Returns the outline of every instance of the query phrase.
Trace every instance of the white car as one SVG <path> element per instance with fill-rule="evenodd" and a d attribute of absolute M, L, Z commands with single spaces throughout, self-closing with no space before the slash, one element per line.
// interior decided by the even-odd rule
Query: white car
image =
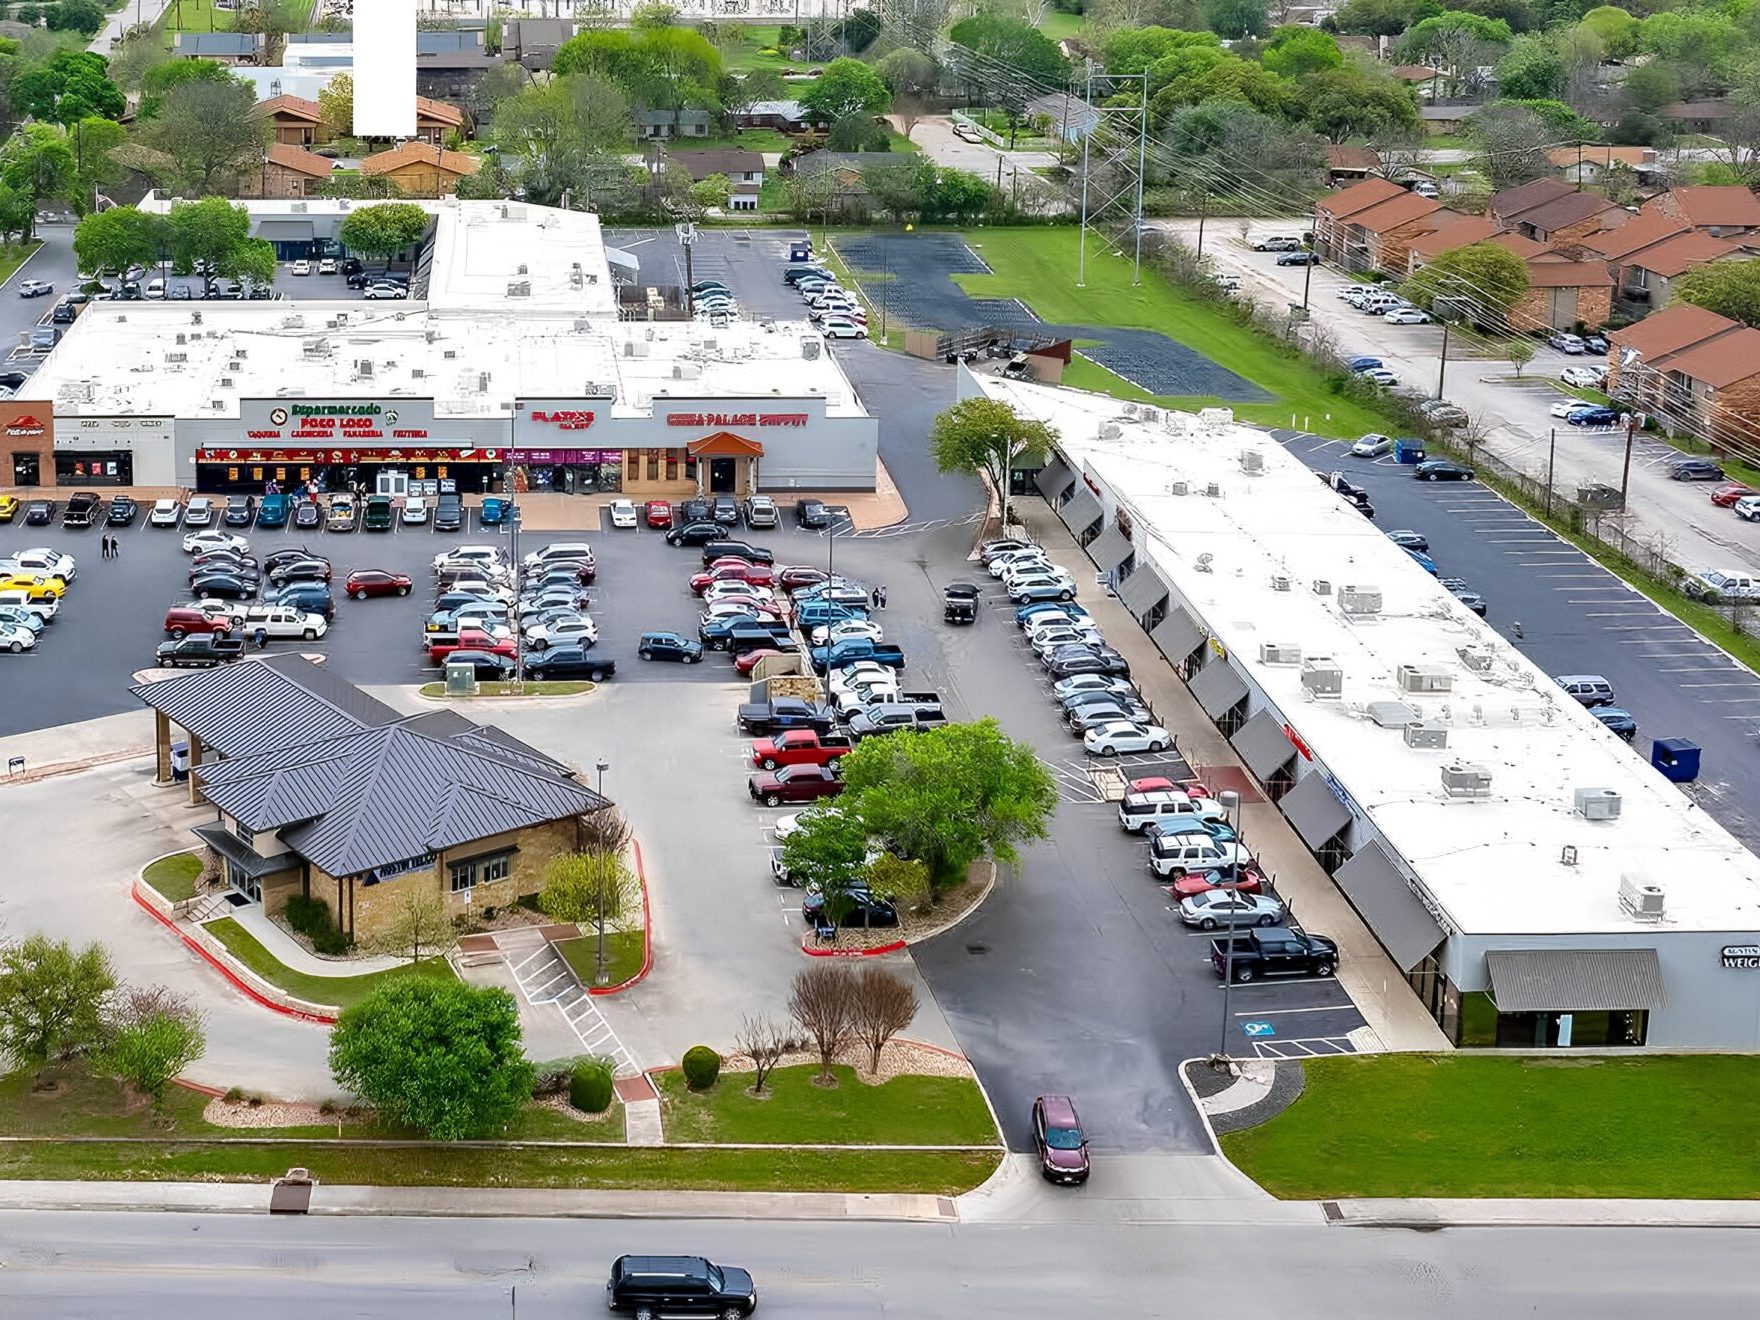
<path fill-rule="evenodd" d="M 55 290 L 52 283 L 34 279 L 26 279 L 18 287 L 19 296 L 25 298 L 31 298 L 48 295 Z"/>
<path fill-rule="evenodd" d="M 1342 287 L 1336 291 L 1335 296 L 1346 301 L 1367 296 L 1372 293 L 1377 292 L 1377 286 L 1364 284 L 1350 284 Z"/>
<path fill-rule="evenodd" d="M 1548 336 L 1547 342 L 1549 346 L 1568 355 L 1580 355 L 1584 353 L 1586 347 L 1582 338 L 1576 335 L 1565 332 L 1554 332 Z"/>
<path fill-rule="evenodd" d="M 1370 433 L 1363 436 L 1351 446 L 1351 455 L 1361 457 L 1378 457 L 1390 452 L 1393 446 L 1392 437 L 1377 433 Z"/>
<path fill-rule="evenodd" d="M 745 616 L 781 618 L 780 611 L 770 602 L 761 601 L 753 596 L 724 598 L 709 604 L 704 610 L 702 618 L 705 622 L 723 618 Z"/>
<path fill-rule="evenodd" d="M 1069 645 L 1104 646 L 1104 638 L 1097 629 L 1081 628 L 1071 626 L 1044 629 L 1031 637 L 1031 645 L 1042 662 L 1052 652 L 1059 647 Z"/>
<path fill-rule="evenodd" d="M 309 276 L 311 272 L 311 265 L 309 261 L 304 259 L 299 259 L 291 263 L 290 273 L 295 276 Z"/>
<path fill-rule="evenodd" d="M 993 556 L 986 562 L 991 576 L 1000 578 L 1003 572 L 1011 563 L 1022 562 L 1049 562 L 1048 553 L 1038 546 L 1033 546 L 1015 550 L 1004 551 Z"/>
<path fill-rule="evenodd" d="M 1412 307 L 1401 307 L 1385 313 L 1383 319 L 1389 323 L 1396 324 L 1424 324 L 1429 322 L 1430 318 L 1428 314 L 1419 309 Z"/>
<path fill-rule="evenodd" d="M 36 547 L 16 552 L 5 557 L 4 566 L 24 572 L 61 576 L 67 582 L 73 581 L 77 575 L 77 565 L 74 557 L 45 547 Z"/>
<path fill-rule="evenodd" d="M 425 499 L 420 497 L 411 497 L 406 499 L 401 514 L 401 520 L 406 524 L 422 524 L 427 522 L 431 511 Z"/>
<path fill-rule="evenodd" d="M 0 624 L 0 648 L 15 654 L 34 648 L 36 644 L 36 633 L 28 627 L 18 624 Z"/>
<path fill-rule="evenodd" d="M 467 562 L 486 567 L 505 570 L 505 561 L 500 547 L 491 545 L 460 545 L 433 556 L 432 567 L 437 572 L 446 567 Z M 528 555 L 528 567 L 532 566 L 530 561 L 533 557 Z"/>
<path fill-rule="evenodd" d="M 184 523 L 186 527 L 209 527 L 213 521 L 215 513 L 214 501 L 206 497 L 196 496 L 190 499 L 184 513 Z"/>
<path fill-rule="evenodd" d="M 1130 680 L 1122 677 L 1099 674 L 1079 674 L 1056 682 L 1051 688 L 1051 699 L 1059 704 L 1067 697 L 1085 692 L 1107 692 L 1122 695 L 1133 695 L 1135 690 Z"/>
<path fill-rule="evenodd" d="M 216 529 L 189 532 L 183 539 L 182 548 L 185 553 L 192 554 L 220 550 L 246 551 L 249 547 L 247 538 Z"/>
<path fill-rule="evenodd" d="M 1745 520 L 1750 521 L 1760 521 L 1760 495 L 1750 495 L 1739 498 L 1732 507 L 1734 513 Z"/>
<path fill-rule="evenodd" d="M 810 640 L 813 645 L 831 645 L 843 640 L 860 639 L 883 641 L 883 629 L 872 621 L 861 619 L 841 620 L 830 626 L 821 625 L 813 629 Z"/>
<path fill-rule="evenodd" d="M 315 640 L 324 636 L 328 629 L 328 621 L 320 614 L 307 612 L 288 605 L 252 605 L 245 610 L 240 626 L 243 635 L 249 639 L 261 630 L 267 638 L 302 638 L 306 640 Z"/>
<path fill-rule="evenodd" d="M 1048 575 L 1066 577 L 1071 576 L 1063 566 L 1042 561 L 1026 561 L 1007 566 L 999 576 L 1004 587 L 1010 586 L 1019 579 L 1028 576 Z"/>
<path fill-rule="evenodd" d="M 1207 930 L 1229 927 L 1273 926 L 1283 919 L 1284 911 L 1283 904 L 1267 896 L 1216 888 L 1183 899 L 1178 913 L 1183 924 Z"/>
<path fill-rule="evenodd" d="M 380 282 L 368 286 L 364 291 L 364 297 L 368 299 L 383 299 L 402 300 L 408 297 L 407 289 L 402 285 L 389 282 Z"/>
<path fill-rule="evenodd" d="M 1361 373 L 1365 378 L 1384 388 L 1393 388 L 1399 384 L 1399 379 L 1395 373 L 1384 368 L 1375 368 Z"/>
<path fill-rule="evenodd" d="M 612 502 L 609 507 L 611 526 L 618 529 L 635 529 L 638 525 L 638 511 L 633 501 L 626 499 L 619 499 Z"/>
<path fill-rule="evenodd" d="M 1588 408 L 1592 408 L 1600 406 L 1591 401 L 1575 398 L 1564 398 L 1550 405 L 1549 412 L 1552 417 L 1568 419 L 1571 413 Z"/>
<path fill-rule="evenodd" d="M 581 615 L 573 618 L 560 619 L 547 624 L 540 624 L 527 629 L 525 635 L 526 641 L 533 649 L 542 650 L 554 645 L 566 645 L 577 644 L 588 646 L 594 645 L 598 637 L 596 624 L 589 615 Z"/>
<path fill-rule="evenodd" d="M 1090 754 L 1110 756 L 1122 753 L 1145 752 L 1160 752 L 1172 746 L 1172 738 L 1167 730 L 1158 726 L 1127 721 L 1115 721 L 1096 726 L 1088 731 L 1083 738 L 1084 750 Z"/>
<path fill-rule="evenodd" d="M 1605 367 L 1571 366 L 1560 371 L 1560 379 L 1564 384 L 1581 388 L 1600 388 L 1608 372 Z"/>
<path fill-rule="evenodd" d="M 822 329 L 825 339 L 865 339 L 867 335 L 866 328 L 847 317 L 827 317 L 822 324 Z"/>
<path fill-rule="evenodd" d="M 898 681 L 897 673 L 888 667 L 873 661 L 859 661 L 832 673 L 829 682 L 829 689 L 834 696 L 864 688 L 889 687 L 896 689 Z"/>
<path fill-rule="evenodd" d="M 320 275 L 332 275 L 336 273 L 337 269 L 337 265 L 335 259 L 326 257 L 319 260 L 317 267 L 317 273 Z"/>
<path fill-rule="evenodd" d="M 710 603 L 730 598 L 746 598 L 769 602 L 775 599 L 774 589 L 739 579 L 725 579 L 712 582 L 704 589 L 703 599 Z"/>
<path fill-rule="evenodd" d="M 0 605 L 21 607 L 36 615 L 46 623 L 52 622 L 58 612 L 60 602 L 58 598 L 48 594 L 34 598 L 23 588 L 0 591 Z"/>

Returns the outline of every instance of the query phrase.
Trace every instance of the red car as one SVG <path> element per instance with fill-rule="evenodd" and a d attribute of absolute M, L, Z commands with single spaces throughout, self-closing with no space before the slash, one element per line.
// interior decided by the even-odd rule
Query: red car
<path fill-rule="evenodd" d="M 717 566 L 691 577 L 690 586 L 694 593 L 701 595 L 710 586 L 717 582 L 730 581 L 742 581 L 756 586 L 771 587 L 775 585 L 775 575 L 769 567 L 740 561 Z"/>
<path fill-rule="evenodd" d="M 773 656 L 785 655 L 789 653 L 776 649 L 760 647 L 739 654 L 734 661 L 734 667 L 739 674 L 746 675 L 750 674 L 763 659 Z"/>
<path fill-rule="evenodd" d="M 412 579 L 408 576 L 381 570 L 360 570 L 349 574 L 345 586 L 346 594 L 353 599 L 360 600 L 372 596 L 407 596 L 412 588 Z"/>
<path fill-rule="evenodd" d="M 443 666 L 448 655 L 457 650 L 485 652 L 510 658 L 517 657 L 517 645 L 511 637 L 499 640 L 480 630 L 463 629 L 454 638 L 430 642 L 427 646 L 431 664 Z"/>
<path fill-rule="evenodd" d="M 783 590 L 790 593 L 828 580 L 828 574 L 821 570 L 806 566 L 787 566 L 777 571 L 777 582 Z"/>
<path fill-rule="evenodd" d="M 654 500 L 647 503 L 645 509 L 646 524 L 651 528 L 669 529 L 673 523 L 673 514 L 671 505 L 667 501 Z"/>
<path fill-rule="evenodd" d="M 1223 873 L 1214 871 L 1194 872 L 1183 874 L 1164 888 L 1176 906 L 1181 900 L 1224 886 L 1219 882 Z M 1241 893 L 1257 894 L 1261 892 L 1262 878 L 1257 871 L 1246 869 L 1242 872 L 1236 889 Z"/>
<path fill-rule="evenodd" d="M 1128 788 L 1131 793 L 1137 793 L 1172 790 L 1184 791 L 1188 796 L 1209 798 L 1213 796 L 1205 786 L 1196 780 L 1176 781 L 1160 776 L 1152 776 L 1129 781 Z"/>
<path fill-rule="evenodd" d="M 1717 507 L 1725 508 L 1732 507 L 1740 498 L 1758 493 L 1754 488 L 1738 483 L 1727 483 L 1714 488 L 1710 494 L 1710 501 Z"/>

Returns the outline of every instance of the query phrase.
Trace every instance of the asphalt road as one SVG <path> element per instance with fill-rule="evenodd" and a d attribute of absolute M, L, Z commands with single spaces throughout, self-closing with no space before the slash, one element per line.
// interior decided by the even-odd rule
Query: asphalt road
<path fill-rule="evenodd" d="M 1171 1237 L 1167 1224 L 1089 1222 L 950 1224 L 617 1220 L 302 1219 L 134 1213 L 6 1214 L 0 1217 L 0 1256 L 7 1313 L 112 1320 L 223 1310 L 273 1320 L 342 1317 L 481 1320 L 502 1316 L 538 1320 L 603 1313 L 605 1276 L 617 1254 L 693 1252 L 750 1269 L 760 1292 L 760 1317 L 866 1318 L 1226 1315 L 1244 1320 L 1281 1320 L 1292 1313 L 1363 1320 L 1478 1320 L 1497 1313 L 1560 1320 L 1651 1320 L 1664 1311 L 1712 1320 L 1747 1320 L 1759 1304 L 1750 1257 L 1751 1235 L 1736 1231 L 1669 1229 L 1664 1250 L 1656 1229 L 1456 1229 L 1432 1233 L 1300 1225 L 1219 1224 Z"/>
<path fill-rule="evenodd" d="M 1430 538 L 1431 556 L 1444 576 L 1460 576 L 1488 599 L 1488 622 L 1550 674 L 1603 674 L 1613 685 L 1616 699 L 1640 723 L 1635 748 L 1647 760 L 1655 737 L 1685 737 L 1703 748 L 1702 776 L 1692 793 L 1710 814 L 1750 847 L 1760 847 L 1760 784 L 1753 772 L 1760 719 L 1760 679 L 1582 553 L 1479 483 L 1423 483 L 1393 461 L 1351 458 L 1346 445 L 1309 438 L 1292 443 L 1291 450 L 1318 471 L 1341 470 L 1368 491 L 1381 529 L 1415 529 Z"/>

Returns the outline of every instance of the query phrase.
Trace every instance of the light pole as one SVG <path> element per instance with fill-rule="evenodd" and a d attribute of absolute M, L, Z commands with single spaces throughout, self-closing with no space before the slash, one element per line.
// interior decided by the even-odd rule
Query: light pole
<path fill-rule="evenodd" d="M 675 224 L 675 234 L 685 253 L 685 297 L 687 316 L 694 319 L 694 302 L 692 258 L 692 249 L 696 236 L 696 226 L 688 221 Z"/>
<path fill-rule="evenodd" d="M 606 915 L 605 910 L 607 886 L 611 859 L 601 859 L 599 866 L 598 898 L 596 911 L 597 937 L 595 976 L 595 985 L 604 985 L 607 981 L 605 938 Z M 596 793 L 603 802 L 603 777 L 610 767 L 608 761 L 601 757 L 596 763 Z"/>
<path fill-rule="evenodd" d="M 1231 899 L 1225 949 L 1225 957 L 1222 1018 L 1219 1032 L 1218 1061 L 1225 1061 L 1228 1055 L 1231 991 L 1233 980 L 1233 959 L 1236 925 L 1232 899 L 1238 895 L 1239 877 L 1238 865 L 1236 861 L 1233 881 L 1221 887 L 1228 891 Z M 1231 790 L 1221 790 L 1216 799 L 1223 807 L 1238 844 L 1237 814 L 1240 802 L 1239 794 Z"/>
<path fill-rule="evenodd" d="M 509 498 L 510 554 L 512 577 L 516 599 L 514 622 L 517 634 L 519 623 L 518 599 L 522 583 L 523 568 L 519 555 L 519 536 L 520 514 L 518 503 L 513 497 L 515 493 L 515 482 L 511 456 L 515 422 L 519 409 L 518 402 L 510 415 L 510 440 L 508 461 L 504 465 L 504 490 Z M 525 664 L 525 648 L 522 637 L 515 636 L 515 691 L 523 691 Z"/>

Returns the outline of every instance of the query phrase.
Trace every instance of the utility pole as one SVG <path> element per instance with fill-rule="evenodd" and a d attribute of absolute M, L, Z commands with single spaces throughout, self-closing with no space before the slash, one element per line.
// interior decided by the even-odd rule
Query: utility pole
<path fill-rule="evenodd" d="M 1552 508 L 1557 429 L 1554 427 L 1550 429 L 1548 462 L 1545 498 L 1545 514 L 1550 519 Z"/>
<path fill-rule="evenodd" d="M 1196 257 L 1201 259 L 1203 252 L 1204 233 L 1207 216 L 1207 202 L 1208 198 L 1207 191 L 1200 191 L 1200 210 L 1196 252 Z"/>
<path fill-rule="evenodd" d="M 684 250 L 685 258 L 685 297 L 687 316 L 694 320 L 694 279 L 692 261 L 692 248 L 696 235 L 695 225 L 688 221 L 675 224 L 675 233 Z"/>
<path fill-rule="evenodd" d="M 1316 263 L 1314 254 L 1310 253 L 1310 259 L 1304 264 L 1304 282 L 1302 304 L 1302 308 L 1304 312 L 1308 311 L 1312 269 Z"/>
<path fill-rule="evenodd" d="M 1447 352 L 1450 328 L 1450 322 L 1443 320 L 1443 334 L 1439 364 L 1438 381 L 1436 397 L 1440 399 L 1444 396 L 1444 384 L 1447 360 Z"/>
<path fill-rule="evenodd" d="M 1092 122 L 1083 136 L 1082 169 L 1078 239 L 1078 288 L 1085 288 L 1085 256 L 1088 210 L 1089 168 L 1092 137 L 1097 127 Z M 1086 85 L 1085 106 L 1092 107 L 1093 64 L 1091 58 L 1086 64 Z"/>
<path fill-rule="evenodd" d="M 1228 1056 L 1231 992 L 1233 981 L 1233 958 L 1236 928 L 1234 908 L 1231 904 L 1226 937 L 1222 1016 L 1217 1057 L 1225 1060 Z M 1239 794 L 1229 789 L 1218 793 L 1217 801 L 1224 809 L 1232 829 L 1236 829 L 1237 841 L 1236 814 L 1239 804 Z M 1233 879 L 1221 887 L 1228 892 L 1231 900 L 1238 897 L 1240 876 L 1237 862 L 1231 872 Z"/>
<path fill-rule="evenodd" d="M 1147 94 L 1148 78 L 1146 73 L 1142 81 L 1139 122 L 1139 155 L 1133 216 L 1134 249 L 1133 286 L 1140 285 L 1141 255 L 1143 232 L 1143 202 L 1146 165 Z"/>
<path fill-rule="evenodd" d="M 1637 413 L 1633 412 L 1627 415 L 1626 439 L 1622 469 L 1621 490 L 1621 511 L 1625 511 L 1629 484 L 1629 478 L 1631 459 L 1637 425 Z"/>
<path fill-rule="evenodd" d="M 600 860 L 596 916 L 597 932 L 597 941 L 595 975 L 595 984 L 603 986 L 608 980 L 606 965 L 605 936 L 606 919 L 605 908 L 607 899 L 606 890 L 609 874 L 609 858 Z M 609 768 L 609 762 L 602 757 L 596 762 L 596 795 L 603 801 L 603 776 Z"/>

